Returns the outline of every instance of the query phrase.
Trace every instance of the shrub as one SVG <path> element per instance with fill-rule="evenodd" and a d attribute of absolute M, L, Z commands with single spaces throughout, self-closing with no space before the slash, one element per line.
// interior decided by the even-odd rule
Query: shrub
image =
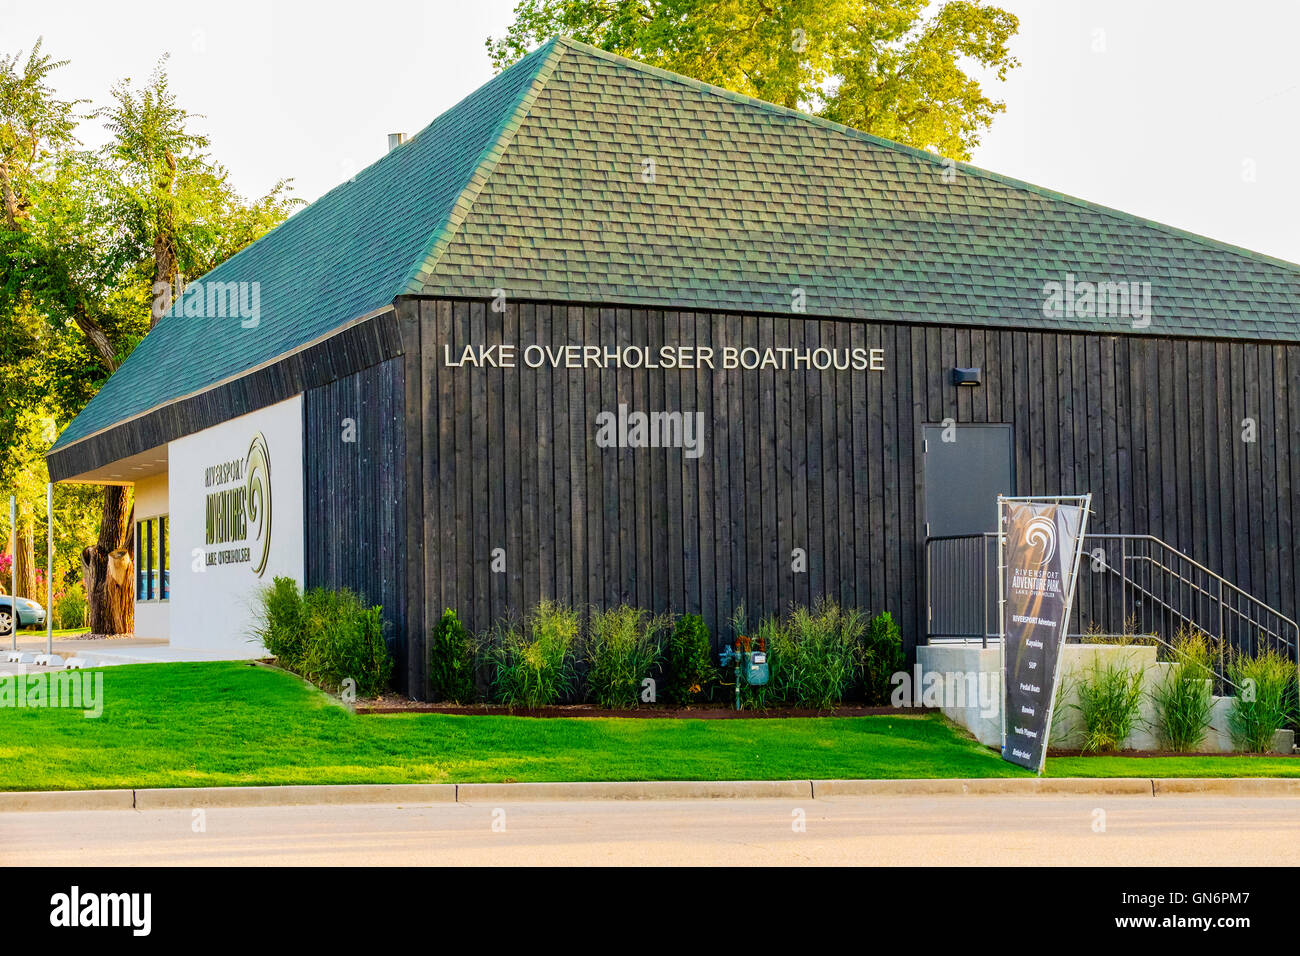
<path fill-rule="evenodd" d="M 1289 722 L 1296 703 L 1296 667 L 1289 658 L 1270 650 L 1253 657 L 1234 655 L 1227 664 L 1228 678 L 1237 688 L 1229 716 L 1229 727 L 1235 743 L 1243 751 L 1261 753 L 1271 749 L 1275 733 Z"/>
<path fill-rule="evenodd" d="M 293 579 L 280 577 L 261 592 L 262 617 L 257 633 L 268 650 L 282 666 L 327 689 L 337 691 L 350 679 L 358 696 L 376 696 L 386 689 L 394 664 L 383 639 L 382 607 L 364 607 L 357 595 L 345 589 L 312 588 L 302 595 Z"/>
<path fill-rule="evenodd" d="M 1178 752 L 1195 751 L 1204 738 L 1211 721 L 1213 698 L 1211 687 L 1213 650 L 1210 640 L 1203 632 L 1194 629 L 1189 632 L 1182 630 L 1172 643 L 1173 657 L 1163 676 L 1153 689 L 1152 696 L 1155 707 L 1156 732 L 1163 748 Z"/>
<path fill-rule="evenodd" d="M 354 681 L 357 695 L 364 697 L 376 696 L 386 688 L 394 665 L 382 637 L 382 610 L 379 606 L 366 608 L 352 591 L 314 588 L 307 591 L 303 598 L 304 624 L 307 636 L 301 673 L 312 681 L 332 690 L 338 690 L 349 677 Z"/>
<path fill-rule="evenodd" d="M 88 614 L 88 605 L 83 583 L 78 582 L 65 589 L 61 594 L 56 594 L 52 611 L 54 629 L 67 629 L 80 628 L 86 625 Z"/>
<path fill-rule="evenodd" d="M 578 618 L 573 611 L 549 601 L 543 601 L 531 612 L 524 631 L 510 623 L 499 623 L 494 631 L 490 652 L 493 688 L 498 700 L 510 707 L 536 708 L 556 703 L 573 690 L 575 665 L 574 654 L 579 632 Z"/>
<path fill-rule="evenodd" d="M 1128 660 L 1107 660 L 1105 664 L 1099 655 L 1077 681 L 1077 702 L 1075 706 L 1080 712 L 1084 727 L 1084 753 L 1115 751 L 1130 734 L 1137 719 L 1141 702 L 1144 668 L 1134 668 Z"/>
<path fill-rule="evenodd" d="M 269 654 L 277 659 L 281 666 L 296 672 L 300 671 L 306 647 L 306 631 L 304 625 L 302 596 L 295 580 L 287 577 L 275 577 L 271 585 L 264 587 L 260 593 L 262 609 L 260 626 L 256 632 Z"/>
<path fill-rule="evenodd" d="M 593 700 L 597 705 L 609 708 L 637 706 L 642 683 L 657 668 L 663 647 L 664 633 L 668 627 L 668 618 L 651 616 L 649 612 L 624 605 L 593 613 L 589 623 L 589 638 L 587 650 L 589 668 L 587 679 Z"/>
<path fill-rule="evenodd" d="M 866 629 L 864 615 L 855 609 L 842 609 L 830 598 L 821 598 L 810 608 L 796 607 L 791 610 L 784 635 L 777 636 L 776 649 L 782 659 L 781 696 L 788 702 L 820 710 L 833 708 L 842 702 L 845 692 L 851 685 L 863 661 L 862 639 Z"/>
<path fill-rule="evenodd" d="M 710 635 L 703 618 L 695 614 L 687 614 L 678 619 L 668 639 L 666 655 L 665 695 L 669 702 L 679 706 L 691 703 L 702 690 L 714 673 Z"/>
<path fill-rule="evenodd" d="M 439 621 L 432 630 L 430 645 L 429 676 L 433 698 L 462 704 L 472 701 L 477 696 L 475 682 L 475 642 L 459 620 L 456 612 L 451 609 L 445 609 Z"/>
<path fill-rule="evenodd" d="M 882 705 L 889 703 L 892 675 L 903 669 L 905 661 L 900 630 L 889 612 L 884 612 L 872 618 L 866 629 L 865 646 L 863 652 L 863 681 L 865 698 L 869 704 Z"/>

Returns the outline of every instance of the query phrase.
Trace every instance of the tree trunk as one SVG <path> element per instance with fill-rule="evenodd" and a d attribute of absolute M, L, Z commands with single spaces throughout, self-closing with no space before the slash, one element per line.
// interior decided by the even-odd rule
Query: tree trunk
<path fill-rule="evenodd" d="M 116 372 L 118 366 L 113 347 L 106 334 L 97 322 L 93 319 L 83 303 L 79 301 L 75 304 L 73 311 L 73 318 L 102 363 L 110 373 Z"/>
<path fill-rule="evenodd" d="M 134 633 L 134 585 L 133 564 L 129 551 L 125 550 L 132 526 L 133 508 L 128 507 L 127 488 L 120 486 L 106 486 L 99 539 L 95 545 L 85 548 L 81 554 L 82 570 L 88 604 L 88 624 L 92 634 L 121 635 Z"/>
<path fill-rule="evenodd" d="M 154 288 L 165 282 L 178 298 L 181 292 L 179 280 L 176 214 L 173 195 L 176 176 L 176 161 L 170 150 L 165 150 L 163 170 L 156 185 L 159 196 L 155 225 L 154 250 Z M 151 313 L 151 329 L 158 323 L 159 316 L 156 310 Z"/>
<path fill-rule="evenodd" d="M 15 556 L 17 575 L 16 587 L 18 596 L 42 602 L 45 597 L 36 593 L 37 589 L 34 548 L 34 521 L 30 513 L 18 516 L 17 552 Z"/>

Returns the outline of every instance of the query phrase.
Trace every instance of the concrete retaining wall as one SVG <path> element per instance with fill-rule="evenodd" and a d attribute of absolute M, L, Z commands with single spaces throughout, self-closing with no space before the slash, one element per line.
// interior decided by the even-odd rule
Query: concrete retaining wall
<path fill-rule="evenodd" d="M 1077 709 L 1079 680 L 1098 662 L 1116 661 L 1143 672 L 1143 697 L 1132 733 L 1123 742 L 1121 750 L 1159 750 L 1153 691 L 1171 665 L 1157 661 L 1157 647 L 1136 645 L 1067 644 L 1062 651 L 1059 693 L 1049 740 L 1053 749 L 1082 749 L 1082 719 Z M 976 644 L 937 644 L 917 648 L 918 662 L 923 684 L 932 683 L 931 672 L 941 674 L 945 690 L 940 708 L 945 715 L 971 732 L 982 743 L 994 747 L 1001 747 L 1001 691 L 979 695 L 970 692 L 972 688 L 1000 688 L 1000 651 L 995 645 L 985 649 Z M 1211 725 L 1197 752 L 1204 753 L 1234 752 L 1228 721 L 1233 698 L 1213 697 Z M 1294 731 L 1279 731 L 1272 752 L 1291 754 L 1294 741 Z M 964 693 L 953 693 L 960 686 Z"/>
<path fill-rule="evenodd" d="M 940 708 L 945 716 L 967 729 L 984 745 L 1001 748 L 1001 661 L 999 647 L 982 648 L 979 644 L 942 644 L 917 647 L 917 659 L 923 682 L 931 680 L 928 675 L 935 671 L 943 675 L 945 690 Z M 979 674 L 975 687 L 988 689 L 984 700 L 971 699 L 978 696 L 969 693 L 970 682 L 966 675 Z M 958 697 L 951 690 L 959 687 L 967 691 Z"/>

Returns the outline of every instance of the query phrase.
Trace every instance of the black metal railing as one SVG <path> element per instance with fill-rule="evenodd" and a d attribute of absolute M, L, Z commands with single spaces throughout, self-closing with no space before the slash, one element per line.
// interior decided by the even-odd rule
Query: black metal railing
<path fill-rule="evenodd" d="M 925 541 L 925 565 L 928 621 L 926 637 L 929 642 L 978 640 L 987 648 L 989 639 L 998 640 L 1000 633 L 997 599 L 997 535 L 991 532 L 985 534 L 930 537 Z"/>
<path fill-rule="evenodd" d="M 1196 629 L 1218 641 L 1223 654 L 1234 651 L 1252 654 L 1271 649 L 1300 662 L 1300 627 L 1296 622 L 1159 539 L 1149 535 L 1087 534 L 1067 638 L 1077 640 L 1087 635 L 1105 634 L 1150 635 L 1165 644 L 1181 631 Z M 930 538 L 924 543 L 927 598 L 927 641 L 980 641 L 984 647 L 1000 634 L 997 587 L 997 536 L 991 533 Z"/>

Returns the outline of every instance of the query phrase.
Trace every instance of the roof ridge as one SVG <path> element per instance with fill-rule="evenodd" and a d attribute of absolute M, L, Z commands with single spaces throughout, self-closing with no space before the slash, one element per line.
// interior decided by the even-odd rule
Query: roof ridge
<path fill-rule="evenodd" d="M 796 119 L 926 161 L 941 165 L 951 162 L 971 175 L 1116 218 L 1126 222 L 1138 224 L 1253 260 L 1282 267 L 1300 274 L 1300 264 L 1220 240 L 1065 193 L 1057 191 L 888 139 L 821 117 L 730 90 L 647 63 L 616 54 L 568 36 L 560 36 L 551 40 L 624 66 L 776 114 Z"/>
<path fill-rule="evenodd" d="M 536 72 L 514 108 L 501 122 L 480 155 L 465 185 L 452 204 L 451 210 L 443 222 L 438 225 L 424 245 L 425 252 L 412 266 L 393 296 L 418 293 L 431 274 L 438 260 L 450 244 L 497 164 L 510 144 L 564 52 L 565 46 L 556 36 L 523 58 L 541 57 Z"/>

